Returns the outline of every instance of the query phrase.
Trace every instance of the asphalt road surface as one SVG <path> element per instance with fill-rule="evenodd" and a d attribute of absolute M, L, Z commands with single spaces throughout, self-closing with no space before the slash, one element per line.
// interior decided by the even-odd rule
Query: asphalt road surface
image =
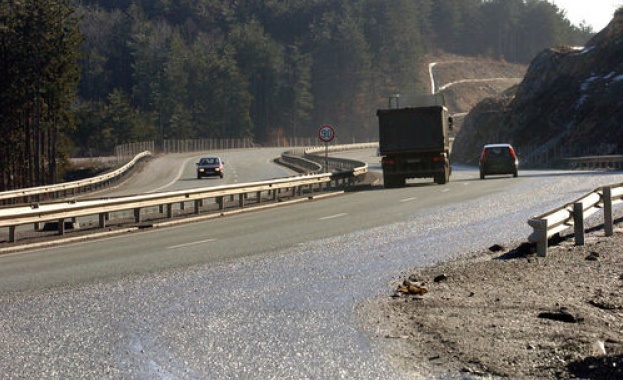
<path fill-rule="evenodd" d="M 233 150 L 198 153 L 174 154 L 154 157 L 134 175 L 125 181 L 111 189 L 105 189 L 94 196 L 119 196 L 148 193 L 172 191 L 194 188 L 217 186 L 229 184 L 252 182 L 295 175 L 293 171 L 272 163 L 284 150 L 284 148 L 268 148 L 262 149 Z M 225 175 L 222 179 L 218 177 L 196 178 L 196 164 L 202 156 L 219 156 L 225 163 Z"/>
<path fill-rule="evenodd" d="M 526 219 L 570 201 L 602 185 L 623 182 L 623 172 L 602 172 L 520 171 L 520 178 L 494 177 L 479 181 L 477 168 L 455 167 L 449 184 L 440 186 L 428 181 L 413 181 L 407 188 L 386 190 L 381 186 L 311 202 L 301 203 L 207 221 L 36 251 L 0 256 L 0 371 L 4 378 L 123 379 L 392 379 L 402 378 L 383 358 L 383 346 L 371 345 L 370 334 L 384 334 L 373 326 L 361 325 L 357 305 L 391 293 L 390 282 L 414 268 L 457 257 L 494 244 L 525 240 L 531 231 Z M 191 182 L 193 160 L 182 159 L 182 175 L 174 182 L 168 174 L 150 184 L 138 184 L 129 191 L 168 191 Z M 273 166 L 263 158 L 252 164 L 261 150 L 229 152 L 224 160 L 238 171 L 238 181 L 247 182 L 240 174 L 249 163 L 250 171 Z M 378 158 L 369 150 L 339 155 L 368 160 L 372 170 L 378 170 Z"/>

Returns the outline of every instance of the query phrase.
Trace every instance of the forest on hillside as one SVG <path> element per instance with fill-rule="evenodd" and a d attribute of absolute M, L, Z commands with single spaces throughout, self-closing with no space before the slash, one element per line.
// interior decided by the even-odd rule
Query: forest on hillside
<path fill-rule="evenodd" d="M 13 88 L 20 87 L 21 99 L 5 88 L 0 89 L 0 113 L 13 106 L 12 118 L 2 118 L 0 128 L 13 137 L 0 145 L 2 162 L 28 162 L 29 173 L 15 173 L 21 166 L 2 170 L 1 188 L 49 183 L 58 180 L 49 163 L 67 152 L 107 155 L 115 145 L 134 141 L 205 138 L 251 138 L 260 144 L 281 137 L 312 137 L 323 122 L 335 125 L 343 141 L 376 137 L 375 109 L 385 105 L 388 94 L 410 94 L 427 91 L 428 83 L 418 83 L 420 65 L 426 53 L 440 51 L 526 63 L 543 48 L 562 44 L 581 45 L 594 33 L 589 27 L 572 25 L 558 7 L 544 0 L 263 0 L 42 0 L 35 2 L 0 1 L 0 75 L 10 77 Z M 47 95 L 56 87 L 62 87 L 63 100 L 56 105 Z M 44 45 L 51 46 L 49 55 L 41 57 Z M 57 109 L 63 116 L 43 115 Z M 66 62 L 54 69 L 46 64 Z M 73 99 L 66 97 L 73 88 Z M 17 176 L 21 181 L 8 183 Z"/>

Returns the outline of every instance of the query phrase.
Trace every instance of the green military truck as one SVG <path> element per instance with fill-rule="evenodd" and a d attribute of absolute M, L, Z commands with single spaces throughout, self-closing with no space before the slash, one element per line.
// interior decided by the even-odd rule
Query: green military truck
<path fill-rule="evenodd" d="M 385 188 L 404 187 L 408 178 L 433 178 L 436 184 L 446 184 L 449 180 L 451 171 L 450 162 L 450 143 L 448 133 L 452 126 L 452 120 L 446 107 L 442 95 L 420 96 L 413 100 L 414 106 L 399 108 L 397 95 L 391 98 L 389 108 L 376 110 L 379 122 L 379 152 L 382 164 L 384 183 Z"/>

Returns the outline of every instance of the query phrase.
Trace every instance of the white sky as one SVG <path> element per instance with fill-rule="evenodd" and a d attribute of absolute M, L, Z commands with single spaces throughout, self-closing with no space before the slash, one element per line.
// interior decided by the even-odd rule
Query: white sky
<path fill-rule="evenodd" d="M 566 16 L 574 25 L 578 26 L 582 21 L 591 26 L 595 32 L 601 31 L 612 19 L 614 12 L 619 6 L 623 6 L 623 0 L 549 0 L 550 3 L 554 3 L 561 9 L 566 10 Z"/>

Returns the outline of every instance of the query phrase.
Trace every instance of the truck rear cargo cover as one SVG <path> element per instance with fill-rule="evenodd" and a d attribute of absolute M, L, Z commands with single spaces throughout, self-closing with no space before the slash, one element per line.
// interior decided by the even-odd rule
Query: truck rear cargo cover
<path fill-rule="evenodd" d="M 377 110 L 377 115 L 379 119 L 379 142 L 381 154 L 433 151 L 443 152 L 448 147 L 447 130 L 447 115 L 444 107 L 439 106 Z"/>

